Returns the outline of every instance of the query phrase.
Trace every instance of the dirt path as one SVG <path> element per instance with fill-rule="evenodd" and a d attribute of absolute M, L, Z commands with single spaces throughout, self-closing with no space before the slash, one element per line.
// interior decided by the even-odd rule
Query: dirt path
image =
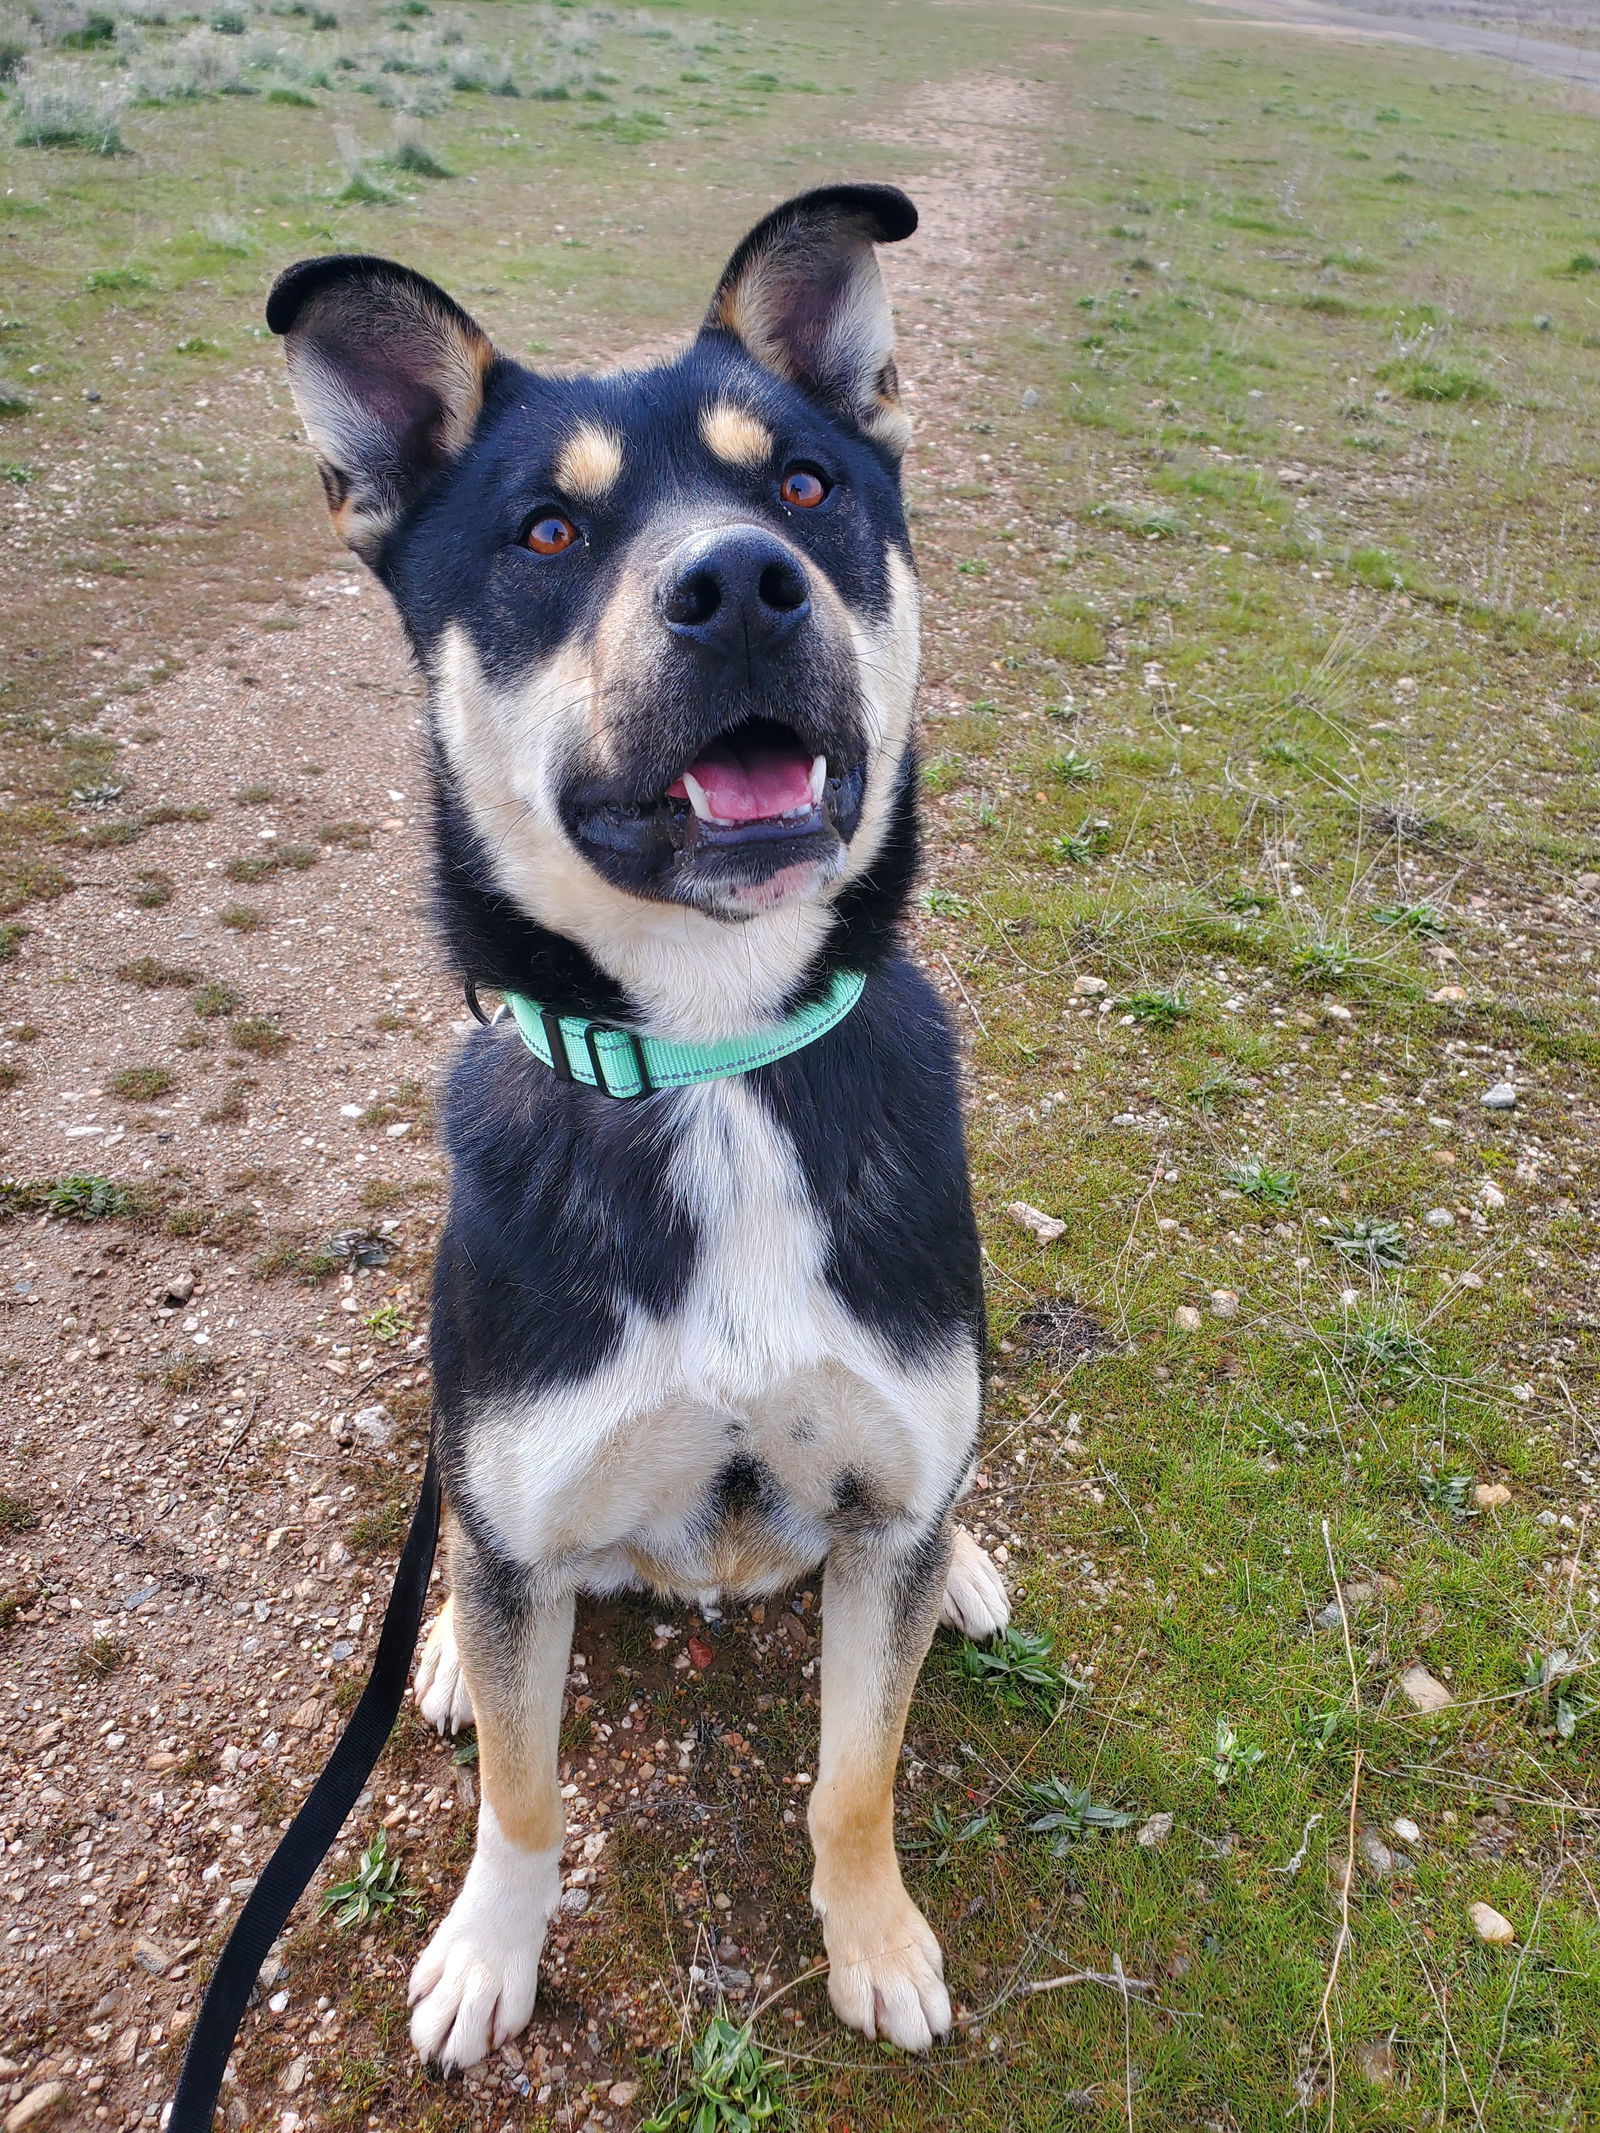
<path fill-rule="evenodd" d="M 1236 12 L 1236 0 L 1195 0 L 1195 4 L 1212 9 L 1229 9 L 1227 21 L 1250 27 L 1290 27 L 1312 34 L 1341 34 L 1432 47 L 1459 56 L 1480 56 L 1514 65 L 1553 79 L 1600 86 L 1600 51 L 1439 19 L 1388 16 L 1347 8 L 1331 0 L 1251 0 L 1250 13 Z"/>
<path fill-rule="evenodd" d="M 75 894 L 32 912 L 9 987 L 7 1054 L 24 1077 L 11 1101 L 3 1167 L 12 1179 L 105 1176 L 139 1196 L 136 1219 L 66 1220 L 36 1213 L 11 1225 L 0 1351 L 14 1417 L 4 1531 L 6 1786 L 0 2102 L 61 2082 L 75 2123 L 135 2128 L 157 2120 L 209 1955 L 323 1756 L 365 1667 L 424 1440 L 426 1272 L 440 1201 L 427 1094 L 465 1017 L 425 920 L 418 691 L 384 595 L 364 573 L 333 567 L 291 595 L 263 629 L 241 633 L 112 720 L 130 785 L 116 805 L 183 814 L 84 861 Z M 958 417 L 973 385 L 965 354 L 989 323 L 983 259 L 1012 212 L 1039 113 L 1024 85 L 992 81 L 927 89 L 886 137 L 948 152 L 946 172 L 920 185 L 925 237 L 892 263 L 924 494 L 997 473 Z M 299 2123 L 349 2044 L 342 2008 L 291 1973 L 251 2027 L 258 2049 L 227 2104 L 227 2123 Z M 471 2116 L 537 2086 L 561 2124 L 626 2124 L 629 2066 L 579 2048 L 592 2008 L 528 2059 L 513 2050 L 468 2082 Z M 430 1782 L 387 1780 L 386 1821 L 452 1866 L 473 1783 L 434 1746 Z M 403 1961 L 366 1945 L 351 1960 L 383 2007 L 403 2000 Z M 633 1773 L 587 1762 L 575 1833 Z M 933 617 L 928 651 L 933 711 L 961 644 Z M 573 1877 L 591 1907 L 603 1909 L 603 1873 L 590 1863 Z M 650 1815 L 650 1765 L 628 1809 Z"/>

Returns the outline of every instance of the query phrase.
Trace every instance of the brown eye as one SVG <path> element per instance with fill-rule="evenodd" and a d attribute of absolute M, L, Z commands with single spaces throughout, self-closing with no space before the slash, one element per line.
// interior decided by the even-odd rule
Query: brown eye
<path fill-rule="evenodd" d="M 829 484 L 811 468 L 800 467 L 792 469 L 784 476 L 780 489 L 780 497 L 786 504 L 802 508 L 813 508 L 822 503 L 829 492 Z"/>
<path fill-rule="evenodd" d="M 567 519 L 555 514 L 548 514 L 532 521 L 524 533 L 524 543 L 532 551 L 541 555 L 556 555 L 573 545 L 579 537 L 577 528 Z"/>

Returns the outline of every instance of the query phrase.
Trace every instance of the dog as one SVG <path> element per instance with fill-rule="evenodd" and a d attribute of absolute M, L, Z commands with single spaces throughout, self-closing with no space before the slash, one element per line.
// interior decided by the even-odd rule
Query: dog
<path fill-rule="evenodd" d="M 671 360 L 592 376 L 545 375 L 504 356 L 449 295 L 408 267 L 366 255 L 308 259 L 279 276 L 267 305 L 338 532 L 390 591 L 427 686 L 437 915 L 455 969 L 513 1004 L 462 1046 L 442 1109 L 452 1184 L 433 1290 L 434 1437 L 446 1496 L 451 1596 L 426 1641 L 414 1688 L 441 1731 L 476 1722 L 482 1790 L 474 1855 L 457 1899 L 412 1972 L 411 2038 L 424 2060 L 464 2069 L 521 2030 L 534 2010 L 541 1943 L 559 1898 L 563 1824 L 556 1748 L 577 1596 L 639 1587 L 700 1600 L 771 1593 L 823 1567 L 820 1754 L 807 1817 L 833 2009 L 864 2035 L 922 2052 L 951 2025 L 939 1942 L 904 1888 L 893 1838 L 893 1785 L 911 1691 L 939 1621 L 982 1639 L 1008 1621 L 1000 1574 L 951 1514 L 971 1482 L 980 1415 L 984 1306 L 952 1038 L 938 997 L 904 952 L 899 927 L 915 875 L 919 593 L 899 483 L 908 434 L 877 247 L 911 235 L 917 211 L 900 190 L 866 183 L 812 190 L 767 214 L 733 251 L 694 342 Z"/>

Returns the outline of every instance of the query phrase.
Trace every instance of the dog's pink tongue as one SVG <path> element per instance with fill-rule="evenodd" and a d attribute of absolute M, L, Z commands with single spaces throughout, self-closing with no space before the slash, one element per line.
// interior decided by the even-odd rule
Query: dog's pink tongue
<path fill-rule="evenodd" d="M 704 791 L 714 816 L 724 821 L 743 822 L 774 818 L 812 807 L 811 760 L 796 749 L 752 747 L 737 753 L 725 743 L 716 743 L 689 770 Z"/>

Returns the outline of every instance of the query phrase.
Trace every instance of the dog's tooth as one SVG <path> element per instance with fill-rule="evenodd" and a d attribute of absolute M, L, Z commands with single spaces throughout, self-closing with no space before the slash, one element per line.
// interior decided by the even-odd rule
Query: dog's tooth
<path fill-rule="evenodd" d="M 821 806 L 827 774 L 827 758 L 820 754 L 813 759 L 810 775 L 810 783 L 813 806 Z"/>
<path fill-rule="evenodd" d="M 702 820 L 711 821 L 717 819 L 713 813 L 708 796 L 699 781 L 690 772 L 684 772 L 682 781 L 694 812 Z"/>

